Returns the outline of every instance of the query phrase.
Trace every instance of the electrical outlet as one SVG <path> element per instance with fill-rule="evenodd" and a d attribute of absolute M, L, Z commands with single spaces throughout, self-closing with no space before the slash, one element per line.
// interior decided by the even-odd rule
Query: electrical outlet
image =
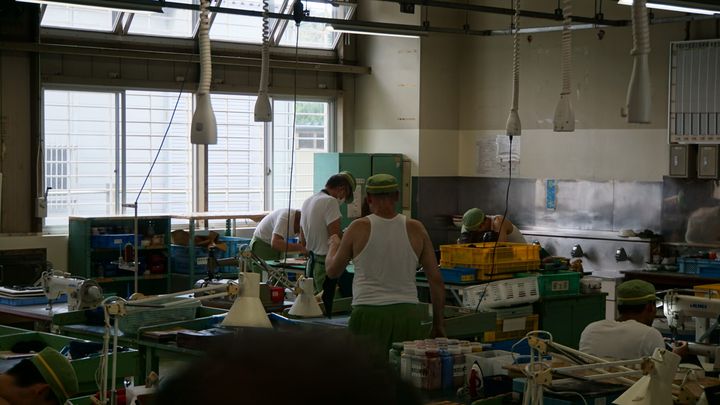
<path fill-rule="evenodd" d="M 45 197 L 39 197 L 36 199 L 35 210 L 35 216 L 38 218 L 43 218 L 47 217 L 47 201 Z"/>

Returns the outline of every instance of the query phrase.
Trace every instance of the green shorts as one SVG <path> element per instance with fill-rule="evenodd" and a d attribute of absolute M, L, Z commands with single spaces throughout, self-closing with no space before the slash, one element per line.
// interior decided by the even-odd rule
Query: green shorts
<path fill-rule="evenodd" d="M 409 304 L 371 305 L 354 305 L 349 322 L 349 330 L 356 335 L 368 338 L 387 353 L 393 342 L 399 342 L 426 338 L 426 330 L 420 324 L 425 318 L 421 312 L 421 305 Z"/>

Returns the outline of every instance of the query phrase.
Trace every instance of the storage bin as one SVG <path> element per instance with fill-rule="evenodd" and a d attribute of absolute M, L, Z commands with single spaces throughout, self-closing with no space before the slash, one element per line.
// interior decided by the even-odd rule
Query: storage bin
<path fill-rule="evenodd" d="M 681 257 L 677 260 L 679 267 L 679 273 L 694 274 L 711 277 L 720 277 L 720 261 L 707 259 Z"/>
<path fill-rule="evenodd" d="M 511 339 L 519 339 L 524 337 L 529 332 L 538 329 L 538 323 L 539 319 L 538 315 L 532 315 L 525 318 L 524 328 L 512 330 L 508 330 L 509 322 L 515 322 L 517 318 L 513 318 L 498 320 L 496 322 L 496 330 L 484 332 L 482 341 L 485 343 Z"/>
<path fill-rule="evenodd" d="M 440 270 L 443 281 L 447 282 L 456 283 L 474 282 L 476 279 L 476 274 L 477 270 L 472 268 L 465 268 L 458 267 L 454 268 L 440 268 Z"/>
<path fill-rule="evenodd" d="M 503 307 L 531 303 L 538 300 L 540 296 L 538 286 L 537 278 L 533 277 L 526 277 L 524 278 L 516 278 L 498 281 L 465 288 L 461 291 L 463 307 L 476 308 L 480 299 L 484 300 L 483 301 L 482 307 Z"/>
<path fill-rule="evenodd" d="M 126 316 L 119 318 L 118 328 L 125 334 L 135 334 L 140 327 L 172 322 L 190 320 L 195 318 L 196 309 L 200 306 L 200 302 L 194 300 L 179 298 L 168 298 L 168 300 L 151 302 L 152 305 L 169 305 L 164 307 L 128 307 Z"/>
<path fill-rule="evenodd" d="M 91 235 L 91 248 L 113 248 L 122 249 L 127 243 L 134 244 L 134 234 L 105 234 L 101 235 Z"/>
<path fill-rule="evenodd" d="M 519 278 L 528 277 L 537 277 L 538 281 L 538 286 L 541 297 L 545 297 L 567 295 L 578 295 L 580 290 L 579 286 L 582 274 L 577 272 L 565 271 L 559 271 L 557 272 L 529 273 L 519 273 L 514 276 Z"/>
<path fill-rule="evenodd" d="M 703 285 L 697 285 L 693 287 L 694 293 L 695 291 L 695 296 L 702 297 L 707 297 L 720 299 L 720 284 L 707 284 Z"/>
<path fill-rule="evenodd" d="M 464 267 L 475 268 L 481 271 L 478 278 L 489 275 L 491 271 L 495 274 L 508 273 L 538 269 L 540 265 L 540 249 L 539 245 L 511 243 L 499 243 L 490 242 L 486 243 L 446 245 L 440 245 L 441 257 L 441 267 L 446 268 Z"/>

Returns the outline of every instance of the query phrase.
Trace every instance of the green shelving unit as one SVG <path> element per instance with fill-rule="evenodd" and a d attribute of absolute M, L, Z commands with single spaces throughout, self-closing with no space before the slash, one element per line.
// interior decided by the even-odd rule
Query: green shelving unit
<path fill-rule="evenodd" d="M 119 269 L 117 264 L 127 243 L 134 244 L 134 216 L 110 216 L 106 217 L 69 217 L 68 270 L 71 274 L 93 279 L 101 285 L 104 293 L 111 293 L 122 296 L 127 296 L 134 291 L 134 275 L 132 271 Z M 171 263 L 169 256 L 171 235 L 170 230 L 171 221 L 169 216 L 138 216 L 138 255 L 140 264 L 139 291 L 145 294 L 166 293 L 169 288 L 169 274 L 171 274 Z"/>

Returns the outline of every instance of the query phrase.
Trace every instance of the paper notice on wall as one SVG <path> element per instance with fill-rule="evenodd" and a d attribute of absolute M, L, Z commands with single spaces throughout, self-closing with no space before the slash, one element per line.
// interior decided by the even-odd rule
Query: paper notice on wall
<path fill-rule="evenodd" d="M 364 197 L 365 183 L 365 179 L 357 178 L 356 181 L 356 187 L 354 191 L 354 196 L 352 204 L 347 204 L 347 218 L 353 219 L 360 218 L 362 214 L 362 204 Z"/>
<path fill-rule="evenodd" d="M 521 142 L 521 137 L 517 136 L 513 138 L 512 147 L 511 151 L 510 146 L 509 137 L 505 135 L 478 135 L 476 138 L 476 174 L 480 176 L 493 177 L 507 177 L 511 166 L 513 176 L 517 175 L 520 162 Z"/>

